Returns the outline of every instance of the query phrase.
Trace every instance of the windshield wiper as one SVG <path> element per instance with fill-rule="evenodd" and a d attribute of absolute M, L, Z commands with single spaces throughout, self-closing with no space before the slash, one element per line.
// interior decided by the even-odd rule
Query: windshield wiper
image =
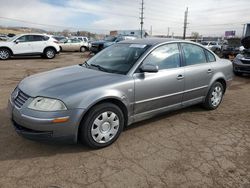
<path fill-rule="evenodd" d="M 109 72 L 109 70 L 99 65 L 93 64 L 91 64 L 89 65 L 97 68 L 102 71 L 107 72 Z"/>
<path fill-rule="evenodd" d="M 85 61 L 84 64 L 86 67 L 90 67 L 90 63 L 89 65 L 87 61 Z"/>
<path fill-rule="evenodd" d="M 84 63 L 79 64 L 79 66 L 85 66 L 86 68 L 90 68 L 90 66 L 86 60 Z"/>

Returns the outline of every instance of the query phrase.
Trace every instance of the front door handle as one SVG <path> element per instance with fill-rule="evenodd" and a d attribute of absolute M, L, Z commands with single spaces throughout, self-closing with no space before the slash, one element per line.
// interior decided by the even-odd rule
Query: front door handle
<path fill-rule="evenodd" d="M 214 71 L 212 69 L 208 69 L 207 73 L 212 73 Z"/>
<path fill-rule="evenodd" d="M 185 78 L 184 77 L 183 75 L 178 75 L 177 78 L 177 80 L 181 80 Z"/>

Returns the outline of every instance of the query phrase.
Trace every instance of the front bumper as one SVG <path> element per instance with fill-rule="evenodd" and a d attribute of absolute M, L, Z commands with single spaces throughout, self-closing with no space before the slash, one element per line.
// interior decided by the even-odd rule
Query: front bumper
<path fill-rule="evenodd" d="M 250 61 L 249 59 L 249 63 L 244 63 L 239 60 L 236 61 L 238 62 L 233 62 L 233 68 L 234 72 L 244 73 L 248 73 L 249 75 L 250 71 Z"/>
<path fill-rule="evenodd" d="M 44 112 L 32 110 L 27 108 L 27 105 L 24 104 L 21 108 L 17 108 L 11 100 L 9 100 L 8 105 L 9 113 L 15 129 L 18 134 L 26 138 L 34 140 L 45 141 L 58 141 L 68 143 L 77 143 L 78 129 L 82 116 L 84 112 L 84 109 L 76 109 L 64 111 L 56 112 Z M 53 119 L 60 117 L 69 117 L 68 122 L 58 123 L 53 123 Z"/>

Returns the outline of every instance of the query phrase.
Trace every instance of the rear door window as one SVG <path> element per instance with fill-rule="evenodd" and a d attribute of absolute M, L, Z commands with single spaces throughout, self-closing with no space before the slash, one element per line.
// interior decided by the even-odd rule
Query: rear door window
<path fill-rule="evenodd" d="M 213 54 L 207 50 L 206 51 L 208 62 L 215 62 L 216 60 L 215 56 Z"/>
<path fill-rule="evenodd" d="M 203 48 L 197 45 L 193 44 L 186 43 L 182 43 L 181 45 L 184 53 L 184 57 L 186 65 L 186 66 L 199 64 L 206 63 L 207 63 L 206 56 Z"/>

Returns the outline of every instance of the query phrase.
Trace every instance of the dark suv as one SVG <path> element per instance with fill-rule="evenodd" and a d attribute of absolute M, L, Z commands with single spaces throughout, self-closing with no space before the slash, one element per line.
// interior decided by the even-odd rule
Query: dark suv
<path fill-rule="evenodd" d="M 238 75 L 243 75 L 241 74 L 246 73 L 250 74 L 250 36 L 243 38 L 241 42 L 244 48 L 246 48 L 241 52 L 243 53 L 238 54 L 234 60 L 233 61 L 233 69 L 235 74 Z"/>

